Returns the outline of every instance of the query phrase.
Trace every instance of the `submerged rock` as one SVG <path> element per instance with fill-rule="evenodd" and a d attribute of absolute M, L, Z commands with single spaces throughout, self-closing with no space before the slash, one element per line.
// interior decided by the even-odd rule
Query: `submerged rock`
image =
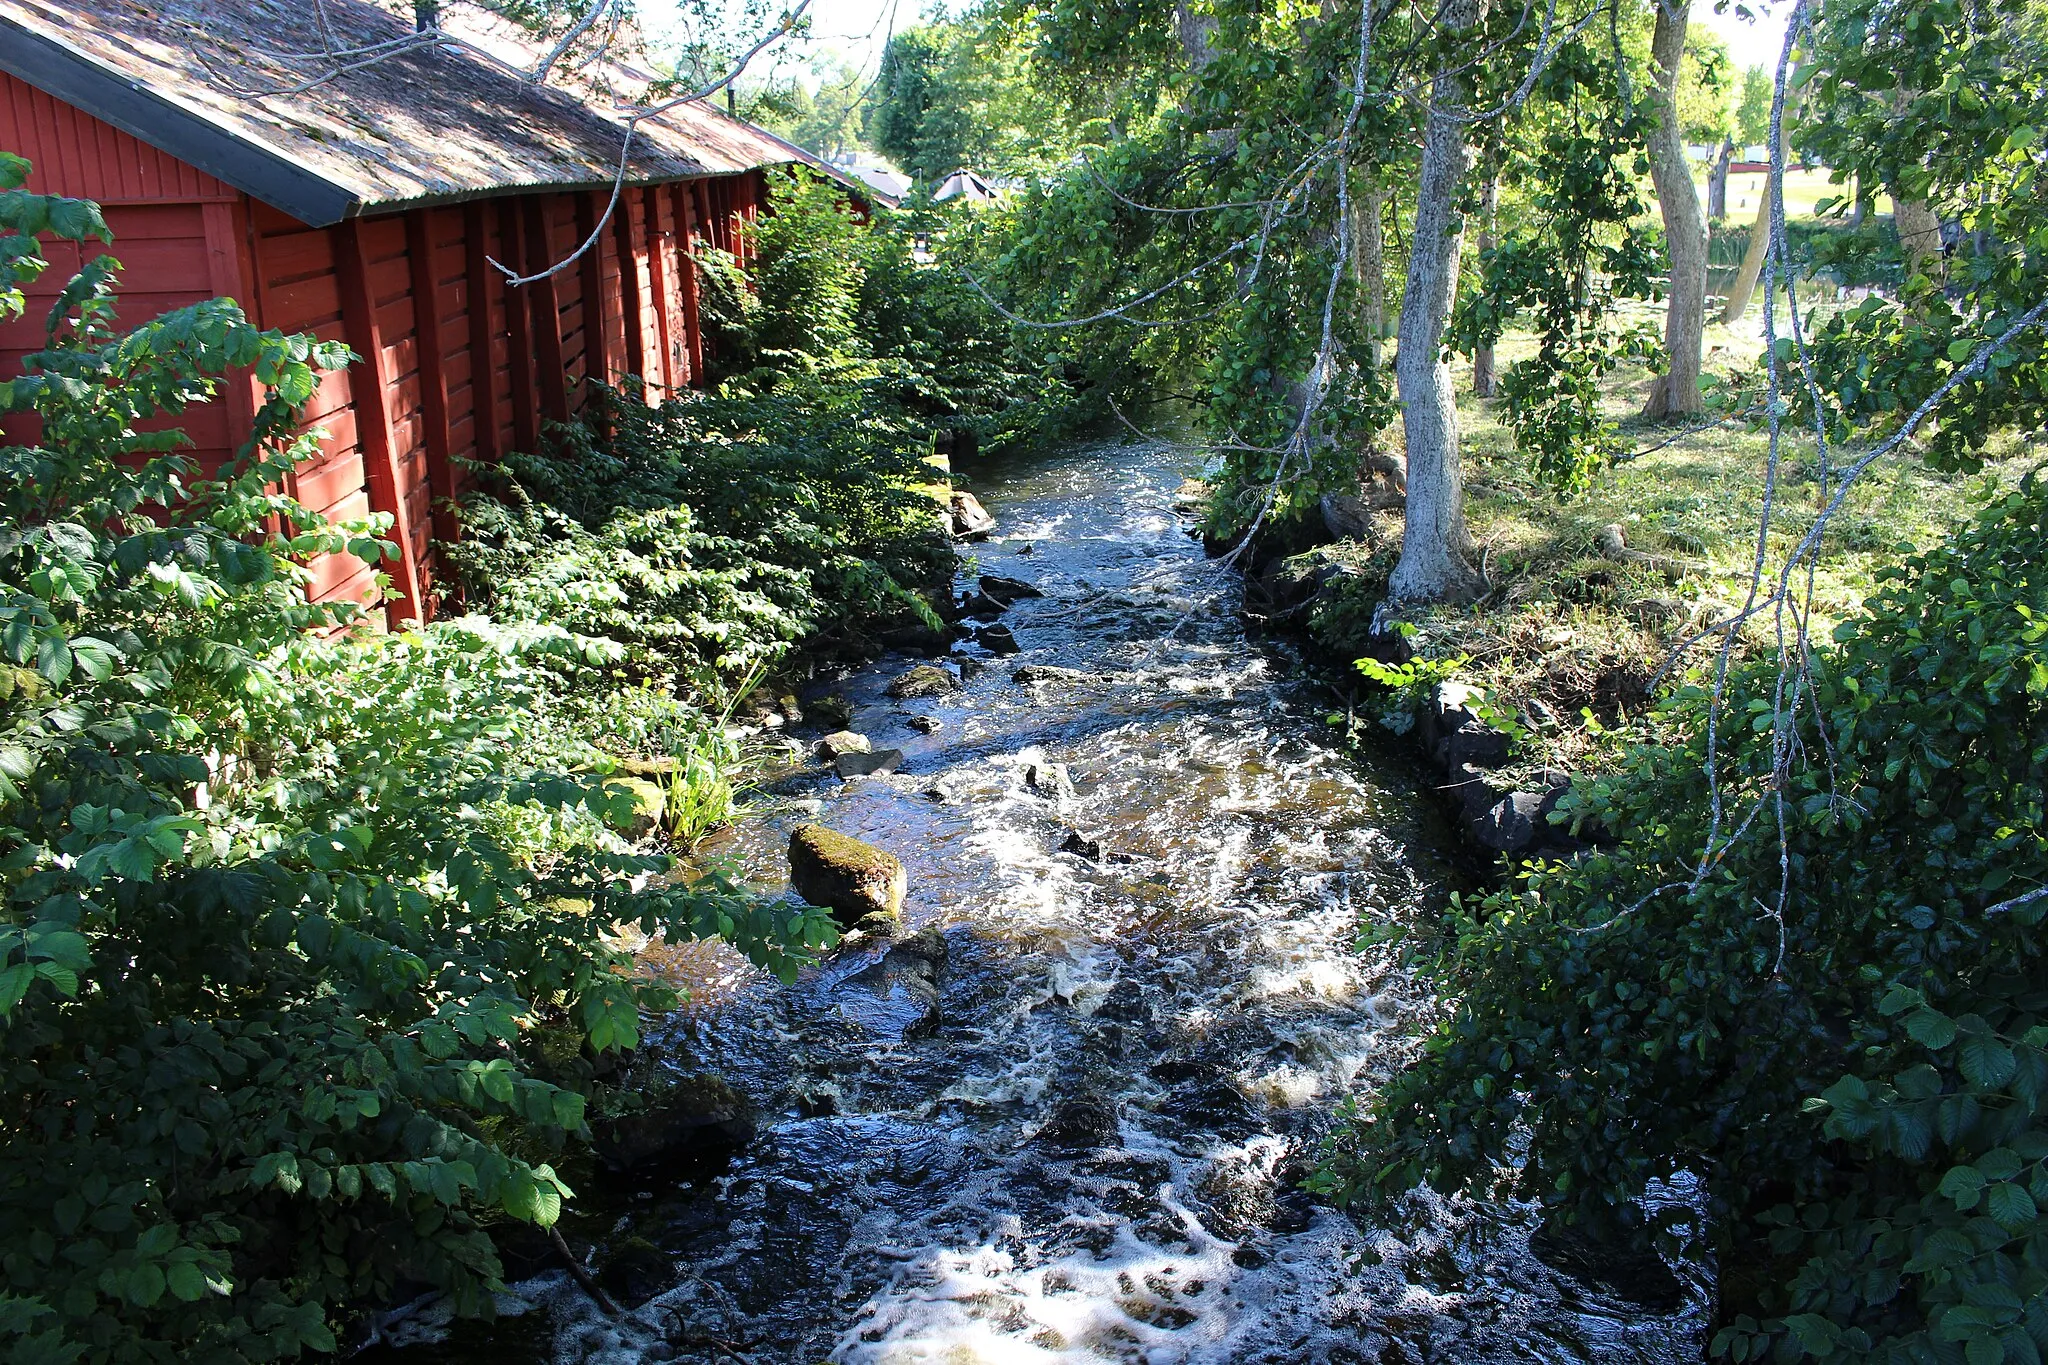
<path fill-rule="evenodd" d="M 1069 772 L 1064 764 L 1048 762 L 1028 764 L 1024 774 L 1026 786 L 1039 795 L 1054 798 L 1071 798 L 1077 794 Z"/>
<path fill-rule="evenodd" d="M 636 1308 L 672 1286 L 676 1278 L 674 1260 L 643 1237 L 627 1237 L 602 1249 L 597 1260 L 595 1281 L 624 1307 Z"/>
<path fill-rule="evenodd" d="M 1024 685 L 1047 684 L 1098 684 L 1110 681 L 1109 676 L 1076 669 L 1049 665 L 1024 665 L 1011 674 L 1014 681 Z"/>
<path fill-rule="evenodd" d="M 833 991 L 841 1017 L 872 1034 L 900 1040 L 928 1036 L 940 1023 L 938 980 L 947 958 L 947 943 L 935 925 L 894 944 L 878 962 L 841 982 Z"/>
<path fill-rule="evenodd" d="M 753 1140 L 757 1117 L 751 1102 L 716 1073 L 704 1072 L 677 1077 L 642 1097 L 642 1107 L 636 1111 L 592 1120 L 592 1148 L 600 1163 L 616 1173 L 685 1161 L 722 1158 Z"/>
<path fill-rule="evenodd" d="M 1120 1145 L 1121 1140 L 1118 1105 L 1114 1097 L 1098 1087 L 1090 1086 L 1061 1100 L 1036 1136 L 1041 1143 L 1064 1150 L 1087 1150 Z"/>
<path fill-rule="evenodd" d="M 904 762 L 905 756 L 900 749 L 892 748 L 864 753 L 851 753 L 839 756 L 835 761 L 834 768 L 839 776 L 846 779 L 869 776 L 885 775 L 895 772 Z"/>
<path fill-rule="evenodd" d="M 908 728 L 927 735 L 936 733 L 943 728 L 942 722 L 936 718 L 924 715 L 913 715 L 905 722 Z"/>
<path fill-rule="evenodd" d="M 843 695 L 834 693 L 815 698 L 807 704 L 810 719 L 822 725 L 843 728 L 850 724 L 854 713 L 852 703 Z"/>
<path fill-rule="evenodd" d="M 889 696 L 899 699 L 929 698 L 958 690 L 961 682 L 951 671 L 941 666 L 928 664 L 917 666 L 900 675 L 891 682 L 887 690 Z"/>
<path fill-rule="evenodd" d="M 977 643 L 992 653 L 1003 655 L 1014 654 L 1020 652 L 1021 647 L 1010 627 L 999 625 L 990 625 L 982 628 L 976 636 Z"/>
<path fill-rule="evenodd" d="M 804 824 L 792 832 L 789 848 L 791 882 L 798 895 L 811 904 L 831 909 L 855 920 L 870 914 L 899 915 L 907 889 L 907 872 L 897 857 L 861 841 L 816 824 Z"/>
<path fill-rule="evenodd" d="M 1003 607 L 1008 607 L 1020 599 L 1044 597 L 1043 592 L 1034 586 L 1018 579 L 994 575 L 983 575 L 977 582 L 983 596 Z"/>

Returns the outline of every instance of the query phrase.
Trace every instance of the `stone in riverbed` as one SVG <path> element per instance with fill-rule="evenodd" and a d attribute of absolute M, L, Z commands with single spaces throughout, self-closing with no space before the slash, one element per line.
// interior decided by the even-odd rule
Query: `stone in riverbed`
<path fill-rule="evenodd" d="M 1068 770 L 1064 764 L 1046 762 L 1029 764 L 1025 770 L 1025 783 L 1036 794 L 1056 799 L 1074 797 L 1077 793 Z"/>
<path fill-rule="evenodd" d="M 845 779 L 894 773 L 906 758 L 901 750 L 892 748 L 864 753 L 850 753 L 839 756 L 835 761 L 835 770 L 840 777 Z"/>
<path fill-rule="evenodd" d="M 864 754 L 871 751 L 873 745 L 867 737 L 857 732 L 842 730 L 827 735 L 818 741 L 817 751 L 820 756 L 828 760 L 835 760 L 847 754 Z"/>
<path fill-rule="evenodd" d="M 1017 669 L 1012 676 L 1015 682 L 1026 685 L 1053 683 L 1066 684 L 1097 684 L 1111 681 L 1107 676 L 1075 669 L 1049 665 L 1027 665 Z"/>
<path fill-rule="evenodd" d="M 1507 734 L 1482 723 L 1466 723 L 1447 734 L 1435 745 L 1435 755 L 1439 764 L 1452 773 L 1467 765 L 1480 768 L 1495 768 L 1506 764 L 1509 754 L 1510 740 Z"/>
<path fill-rule="evenodd" d="M 978 585 L 982 595 L 1002 607 L 1008 607 L 1020 599 L 1043 597 L 1043 592 L 1027 582 L 1013 578 L 994 575 L 985 575 L 979 578 Z"/>
<path fill-rule="evenodd" d="M 982 628 L 976 636 L 976 641 L 984 648 L 995 654 L 1006 655 L 1018 653 L 1021 648 L 1014 634 L 1006 625 L 990 625 Z"/>
<path fill-rule="evenodd" d="M 966 539 L 983 540 L 997 527 L 996 519 L 986 511 L 974 495 L 963 490 L 956 490 L 950 495 L 949 524 L 952 535 Z"/>
<path fill-rule="evenodd" d="M 915 667 L 898 676 L 888 687 L 888 696 L 899 699 L 911 699 L 936 697 L 959 689 L 960 681 L 951 671 L 940 666 L 927 664 Z"/>
<path fill-rule="evenodd" d="M 808 712 L 810 719 L 822 725 L 844 728 L 850 725 L 853 715 L 853 705 L 844 695 L 834 693 L 817 697 L 808 702 Z"/>
<path fill-rule="evenodd" d="M 696 1159 L 714 1159 L 746 1145 L 756 1132 L 756 1113 L 748 1099 L 715 1073 L 706 1072 L 682 1076 L 646 1095 L 639 1111 L 598 1119 L 592 1123 L 592 1150 L 609 1171 L 626 1171 Z"/>
<path fill-rule="evenodd" d="M 643 777 L 614 775 L 607 780 L 609 785 L 625 789 L 632 798 L 633 809 L 617 826 L 620 832 L 633 839 L 645 838 L 661 826 L 666 810 L 666 790 L 660 783 Z"/>
<path fill-rule="evenodd" d="M 1069 831 L 1059 847 L 1060 852 L 1073 854 L 1089 861 L 1100 862 L 1104 856 L 1100 840 L 1086 838 L 1077 831 Z"/>
<path fill-rule="evenodd" d="M 1474 836 L 1482 846 L 1499 853 L 1515 853 L 1527 848 L 1537 840 L 1540 830 L 1538 814 L 1545 797 L 1541 794 L 1516 790 L 1503 797 L 1473 824 Z"/>
<path fill-rule="evenodd" d="M 893 855 L 861 841 L 816 824 L 804 824 L 792 832 L 789 848 L 791 883 L 798 895 L 811 904 L 831 909 L 852 921 L 870 914 L 900 915 L 907 887 L 905 866 Z"/>
<path fill-rule="evenodd" d="M 909 729 L 928 735 L 936 733 L 942 729 L 942 722 L 936 718 L 923 715 L 913 715 L 905 722 Z"/>

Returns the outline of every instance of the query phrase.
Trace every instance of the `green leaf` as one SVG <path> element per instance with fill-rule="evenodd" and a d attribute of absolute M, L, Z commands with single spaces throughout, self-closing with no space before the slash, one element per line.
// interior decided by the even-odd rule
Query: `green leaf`
<path fill-rule="evenodd" d="M 169 1290 L 174 1297 L 185 1302 L 194 1302 L 204 1297 L 206 1290 L 205 1277 L 194 1263 L 187 1261 L 177 1261 L 165 1268 L 165 1279 Z"/>
<path fill-rule="evenodd" d="M 1808 1356 L 1824 1356 L 1832 1353 L 1840 1343 L 1841 1330 L 1835 1323 L 1816 1314 L 1807 1313 L 1788 1316 L 1784 1325 Z"/>
<path fill-rule="evenodd" d="M 2010 1234 L 2021 1235 L 2033 1226 L 2037 1217 L 2037 1209 L 2033 1199 L 2026 1189 L 2016 1183 L 2006 1182 L 1991 1185 L 1985 1194 L 1986 1213 Z"/>
<path fill-rule="evenodd" d="M 1947 1047 L 1956 1037 L 1956 1027 L 1954 1021 L 1944 1014 L 1930 1008 L 1920 1008 L 1905 1017 L 1905 1026 L 1908 1033 L 1914 1040 L 1931 1049 Z"/>

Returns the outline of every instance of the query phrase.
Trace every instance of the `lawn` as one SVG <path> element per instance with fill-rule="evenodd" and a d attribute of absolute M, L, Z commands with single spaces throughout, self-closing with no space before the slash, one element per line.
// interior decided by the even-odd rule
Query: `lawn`
<path fill-rule="evenodd" d="M 1432 609 L 1416 617 L 1418 651 L 1433 659 L 1465 658 L 1458 675 L 1487 689 L 1498 707 L 1530 723 L 1527 762 L 1582 763 L 1592 748 L 1584 711 L 1608 726 L 1640 712 L 1677 646 L 1740 606 L 1749 590 L 1765 490 L 1767 435 L 1730 422 L 1691 432 L 1640 420 L 1648 372 L 1631 368 L 1609 384 L 1605 407 L 1643 454 L 1603 473 L 1584 495 L 1560 499 L 1538 485 L 1491 406 L 1471 395 L 1469 363 L 1456 369 L 1467 483 L 1467 517 L 1490 587 L 1478 606 Z M 1936 474 L 1905 448 L 1870 467 L 1832 522 L 1812 588 L 1812 629 L 1817 638 L 1861 603 L 1882 569 L 1911 547 L 1937 542 L 1971 514 L 1985 479 L 2013 483 L 2039 459 L 2031 447 L 2015 439 L 1996 447 L 1983 477 Z M 1337 649 L 1360 644 L 1400 541 L 1398 511 L 1381 514 L 1378 546 L 1347 542 L 1333 550 L 1356 571 L 1316 613 L 1311 628 Z M 1809 526 L 1822 494 L 1812 439 L 1788 435 L 1766 558 L 1773 572 Z M 1707 368 L 1722 374 L 1761 351 L 1755 308 L 1740 325 L 1708 329 Z M 1621 562 L 1603 555 L 1602 529 L 1620 525 L 1627 547 L 1657 557 L 1658 563 Z M 1744 632 L 1744 649 L 1773 648 L 1774 623 L 1767 615 Z M 1530 337 L 1510 335 L 1499 350 L 1502 367 L 1534 348 Z M 1660 326 L 1662 309 L 1642 308 L 1638 321 Z"/>

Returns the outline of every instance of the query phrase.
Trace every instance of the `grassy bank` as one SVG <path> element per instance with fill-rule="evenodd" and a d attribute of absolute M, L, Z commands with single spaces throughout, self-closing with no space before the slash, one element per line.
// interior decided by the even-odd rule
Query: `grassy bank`
<path fill-rule="evenodd" d="M 1491 589 L 1477 605 L 1422 610 L 1412 621 L 1418 656 L 1456 665 L 1456 675 L 1485 689 L 1495 708 L 1522 725 L 1517 765 L 1596 763 L 1595 726 L 1614 726 L 1641 709 L 1676 647 L 1742 604 L 1749 590 L 1766 490 L 1768 436 L 1730 422 L 1696 432 L 1639 420 L 1645 372 L 1624 370 L 1609 387 L 1605 407 L 1642 454 L 1600 476 L 1585 495 L 1561 500 L 1539 484 L 1487 403 L 1472 396 L 1469 365 L 1457 373 L 1467 481 L 1467 517 Z M 1860 607 L 1883 567 L 1897 562 L 1906 547 L 1924 548 L 1947 538 L 1978 505 L 1971 486 L 1983 478 L 2013 485 L 2037 459 L 2021 441 L 2007 440 L 1977 478 L 1936 474 L 1905 448 L 1871 466 L 1833 521 L 1813 584 L 1814 632 L 1818 637 Z M 1400 513 L 1397 508 L 1376 515 L 1377 542 L 1349 540 L 1309 552 L 1343 566 L 1305 616 L 1315 641 L 1338 655 L 1361 654 L 1400 544 Z M 1820 489 L 1810 435 L 1787 442 L 1765 562 L 1774 568 L 1811 524 Z M 1755 312 L 1740 327 L 1709 330 L 1707 368 L 1722 375 L 1761 349 Z M 1744 630 L 1746 651 L 1771 645 L 1773 626 L 1767 616 Z M 1602 540 L 1610 525 L 1620 529 L 1630 559 L 1612 558 Z M 1500 349 L 1503 366 L 1532 347 L 1528 336 L 1510 336 Z"/>

